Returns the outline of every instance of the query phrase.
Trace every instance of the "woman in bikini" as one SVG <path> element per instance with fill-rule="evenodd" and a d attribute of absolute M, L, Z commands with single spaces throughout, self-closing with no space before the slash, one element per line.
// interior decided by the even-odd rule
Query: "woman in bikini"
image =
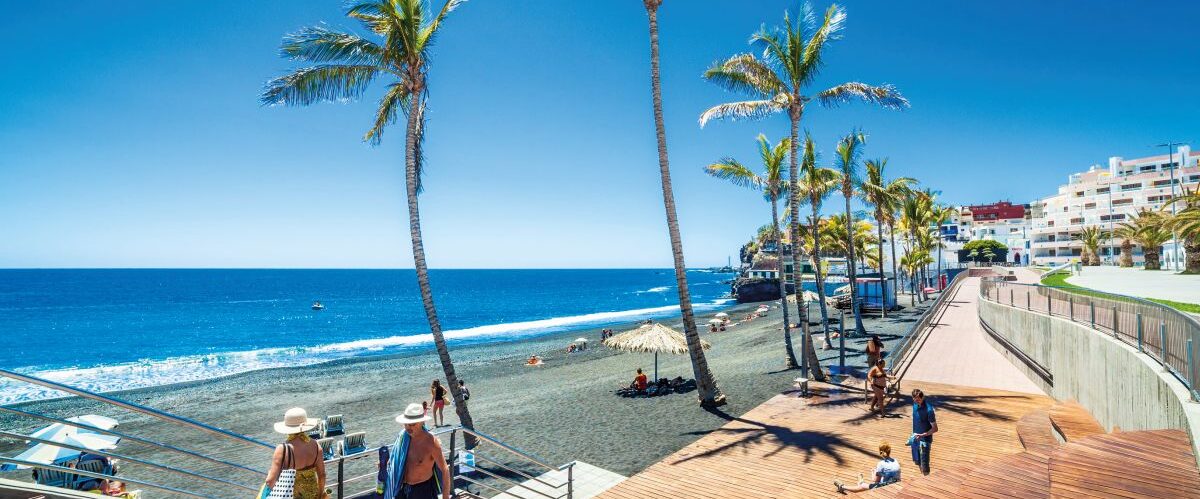
<path fill-rule="evenodd" d="M 872 399 L 868 411 L 878 411 L 878 418 L 883 419 L 885 389 L 889 378 L 885 369 L 885 361 L 879 358 L 873 368 L 868 372 L 868 379 L 872 393 Z"/>
<path fill-rule="evenodd" d="M 882 354 L 884 345 L 878 335 L 872 335 L 865 348 L 867 359 L 867 366 L 874 367 L 877 361 L 882 358 Z"/>
<path fill-rule="evenodd" d="M 308 436 L 307 432 L 317 426 L 317 419 L 308 418 L 305 410 L 301 408 L 292 408 L 285 413 L 284 421 L 275 423 L 274 428 L 276 432 L 287 435 L 286 443 L 276 447 L 273 455 L 271 467 L 267 475 L 266 484 L 267 488 L 273 488 L 283 469 L 296 469 L 294 488 L 294 499 L 326 499 L 325 488 L 326 476 L 322 451 L 319 445 Z"/>
<path fill-rule="evenodd" d="M 439 427 L 444 425 L 444 408 L 446 404 L 446 389 L 440 384 L 440 380 L 434 379 L 431 385 L 431 403 L 433 415 L 434 426 Z"/>

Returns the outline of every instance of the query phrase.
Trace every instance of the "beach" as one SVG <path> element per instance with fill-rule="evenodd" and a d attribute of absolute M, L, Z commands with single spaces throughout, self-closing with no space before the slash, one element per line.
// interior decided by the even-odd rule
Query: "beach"
<path fill-rule="evenodd" d="M 653 376 L 653 354 L 615 352 L 599 344 L 599 328 L 568 331 L 519 341 L 451 347 L 457 372 L 471 390 L 470 407 L 476 429 L 555 465 L 578 459 L 623 475 L 631 475 L 788 388 L 800 370 L 785 370 L 779 303 L 771 303 L 770 314 L 717 333 L 701 332 L 713 346 L 706 353 L 710 367 L 730 403 L 710 412 L 698 407 L 695 392 L 650 398 L 621 398 L 613 391 L 629 384 L 639 366 Z M 393 419 L 408 404 L 429 399 L 430 380 L 443 377 L 435 352 L 428 348 L 410 354 L 341 360 L 318 365 L 263 370 L 210 380 L 141 389 L 115 394 L 121 398 L 270 442 L 281 440 L 270 428 L 289 407 L 302 406 L 314 417 L 343 413 L 346 432 L 366 431 L 368 447 L 392 442 L 399 428 Z M 64 417 L 86 413 L 109 415 L 121 420 L 120 431 L 215 455 L 242 464 L 265 468 L 269 460 L 268 451 L 188 429 L 178 429 L 146 416 L 71 398 L 25 404 L 23 410 Z M 925 306 L 918 305 L 889 315 L 887 319 L 865 318 L 868 332 L 881 334 L 890 347 L 900 335 L 906 334 Z M 688 356 L 659 355 L 659 377 L 692 377 Z M 156 462 L 180 463 L 178 456 L 149 447 L 123 443 L 117 452 Z M 130 465 L 126 477 L 153 477 L 156 482 L 188 483 L 183 479 Z M 847 365 L 863 365 L 862 338 L 847 340 Z M 42 426 L 34 421 L 4 416 L 4 426 L 15 431 L 30 431 Z M 567 355 L 564 348 L 577 337 L 589 338 L 590 349 Z M 759 305 L 743 304 L 724 309 L 736 322 Z M 818 352 L 825 367 L 837 362 L 837 349 Z M 229 471 L 200 462 L 188 466 L 223 476 Z M 542 367 L 524 367 L 525 359 L 535 352 L 546 361 Z M 457 424 L 452 405 L 445 410 L 447 423 Z M 678 317 L 661 321 L 681 331 Z M 366 459 L 355 466 L 373 468 L 373 459 Z M 613 328 L 618 333 L 636 326 L 632 323 Z M 792 331 L 799 356 L 799 330 Z M 702 325 L 712 312 L 696 317 Z"/>

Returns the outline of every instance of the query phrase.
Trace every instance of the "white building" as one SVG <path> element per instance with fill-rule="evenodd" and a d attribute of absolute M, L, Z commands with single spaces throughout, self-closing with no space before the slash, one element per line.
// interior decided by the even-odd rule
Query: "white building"
<path fill-rule="evenodd" d="M 1070 175 L 1067 184 L 1060 186 L 1057 194 L 1042 199 L 1033 204 L 1035 214 L 1030 234 L 1033 264 L 1055 265 L 1079 259 L 1082 249 L 1081 243 L 1074 238 L 1084 227 L 1098 226 L 1107 232 L 1115 229 L 1131 215 L 1142 208 L 1159 209 L 1175 193 L 1180 193 L 1180 185 L 1195 189 L 1200 183 L 1200 152 L 1192 152 L 1189 146 L 1183 145 L 1171 154 L 1126 160 L 1120 157 L 1110 157 L 1108 167 L 1093 166 L 1087 171 Z M 1099 251 L 1102 262 L 1113 263 L 1119 258 L 1121 241 L 1110 237 Z M 1164 249 L 1163 268 L 1173 268 L 1176 261 L 1175 245 L 1169 242 Z M 1133 257 L 1136 266 L 1145 262 L 1140 248 L 1135 245 Z M 1182 266 L 1182 248 L 1178 258 Z"/>

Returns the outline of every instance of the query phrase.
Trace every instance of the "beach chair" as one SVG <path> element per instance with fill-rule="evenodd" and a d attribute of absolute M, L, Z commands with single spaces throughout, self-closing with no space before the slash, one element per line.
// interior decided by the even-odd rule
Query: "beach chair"
<path fill-rule="evenodd" d="M 347 434 L 343 442 L 343 455 L 352 455 L 366 451 L 365 432 L 357 432 L 355 433 Z"/>
<path fill-rule="evenodd" d="M 343 419 L 343 415 L 339 414 L 337 415 L 331 415 L 326 417 L 325 424 L 325 432 L 324 436 L 327 437 L 339 436 L 344 434 Z"/>
<path fill-rule="evenodd" d="M 317 426 L 308 432 L 307 434 L 311 439 L 316 440 L 321 439 L 326 437 L 326 422 L 323 420 L 318 420 Z"/>
<path fill-rule="evenodd" d="M 113 475 L 113 471 L 107 462 L 100 460 L 91 460 L 80 463 L 77 467 L 78 470 L 94 473 L 108 475 Z M 100 479 L 82 475 L 72 475 L 72 479 L 68 488 L 79 490 L 85 490 L 84 486 L 90 483 L 99 488 Z"/>
<path fill-rule="evenodd" d="M 323 453 L 323 460 L 327 461 L 338 456 L 341 449 L 339 440 L 331 437 L 323 438 L 316 441 Z"/>
<path fill-rule="evenodd" d="M 70 488 L 73 475 L 69 475 L 65 472 L 53 470 L 37 469 L 38 475 L 36 481 L 37 484 L 63 488 Z"/>

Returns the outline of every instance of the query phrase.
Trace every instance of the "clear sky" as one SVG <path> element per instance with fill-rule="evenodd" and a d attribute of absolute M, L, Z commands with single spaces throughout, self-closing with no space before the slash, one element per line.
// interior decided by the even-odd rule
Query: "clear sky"
<path fill-rule="evenodd" d="M 327 104 L 306 108 L 264 108 L 256 100 L 264 82 L 291 67 L 277 55 L 282 35 L 316 22 L 353 28 L 337 0 L 237 1 L 116 1 L 9 3 L 0 19 L 0 42 L 5 48 L 0 98 L 0 267 L 412 267 L 403 192 L 403 128 L 391 128 L 378 148 L 360 141 L 372 118 L 374 102 Z M 803 123 L 828 153 L 838 136 L 859 125 L 869 134 L 866 157 L 890 157 L 891 174 L 917 177 L 951 203 L 1026 202 L 1052 193 L 1068 174 L 1116 155 L 1131 157 L 1161 153 L 1154 145 L 1171 139 L 1200 146 L 1200 2 L 1043 1 L 986 2 L 935 1 L 875 2 L 851 0 L 843 39 L 830 47 L 818 88 L 849 80 L 895 84 L 912 101 L 912 110 L 896 112 L 860 105 L 810 110 Z M 472 0 L 453 13 L 433 51 L 423 228 L 432 267 L 666 267 L 671 262 L 659 187 L 649 92 L 647 23 L 641 0 Z M 786 117 L 697 127 L 696 116 L 710 105 L 736 98 L 699 78 L 712 61 L 748 50 L 746 40 L 762 23 L 777 24 L 796 1 L 667 0 L 660 13 L 666 127 L 688 265 L 722 265 L 770 214 L 760 197 L 703 175 L 702 166 L 727 154 L 753 164 L 759 131 L 776 140 L 788 132 Z"/>

